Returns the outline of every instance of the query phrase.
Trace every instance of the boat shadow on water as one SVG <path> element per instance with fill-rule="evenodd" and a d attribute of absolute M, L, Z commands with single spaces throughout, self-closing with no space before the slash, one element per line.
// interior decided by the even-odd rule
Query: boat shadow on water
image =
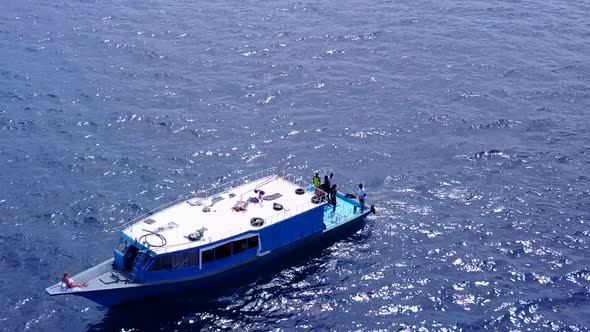
<path fill-rule="evenodd" d="M 243 312 L 240 305 L 235 309 L 236 302 L 249 303 L 259 300 L 268 287 L 276 279 L 281 278 L 280 273 L 287 270 L 296 273 L 289 278 L 289 283 L 295 283 L 321 271 L 327 262 L 333 259 L 332 250 L 334 245 L 345 245 L 352 248 L 362 245 L 370 235 L 370 227 L 365 223 L 360 223 L 354 227 L 347 229 L 346 234 L 341 234 L 327 238 L 322 241 L 305 247 L 306 250 L 296 250 L 259 267 L 254 271 L 246 272 L 238 278 L 230 281 L 224 280 L 204 288 L 196 289 L 179 293 L 155 297 L 124 305 L 109 308 L 104 318 L 101 322 L 87 326 L 89 331 L 144 331 L 173 329 L 177 331 L 182 330 L 197 330 L 211 328 L 221 328 L 209 319 L 202 319 L 203 315 L 211 316 L 215 320 L 226 318 L 232 320 L 239 320 L 242 315 L 251 316 L 252 313 Z M 273 287 L 273 295 L 279 295 L 283 292 L 289 292 L 294 289 L 283 284 L 277 287 Z"/>

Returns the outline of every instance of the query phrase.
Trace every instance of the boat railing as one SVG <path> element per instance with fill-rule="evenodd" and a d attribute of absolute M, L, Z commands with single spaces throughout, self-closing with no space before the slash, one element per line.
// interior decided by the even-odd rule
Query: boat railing
<path fill-rule="evenodd" d="M 160 206 L 141 215 L 136 217 L 122 225 L 126 228 L 133 224 L 172 206 L 191 199 L 197 198 L 203 200 L 228 190 L 256 180 L 276 174 L 276 166 L 271 168 L 267 169 L 227 182 L 217 184 L 205 190 L 200 190 Z"/>
<path fill-rule="evenodd" d="M 307 188 L 314 187 L 309 183 L 305 182 L 302 178 L 303 177 L 296 177 L 296 176 L 292 174 L 288 174 L 283 177 L 288 181 L 298 185 L 299 187 L 303 188 Z"/>
<path fill-rule="evenodd" d="M 351 214 L 351 211 L 347 211 L 345 212 L 337 213 L 335 217 L 335 218 L 331 219 L 337 224 L 341 224 L 344 221 L 350 218 Z"/>
<path fill-rule="evenodd" d="M 213 196 L 226 191 L 230 189 L 238 187 L 250 182 L 266 177 L 276 174 L 276 166 L 268 169 L 255 173 L 227 182 L 221 183 L 210 188 L 204 191 L 197 192 L 199 198 L 206 199 Z"/>
<path fill-rule="evenodd" d="M 291 174 L 288 174 L 283 177 L 287 180 L 298 185 L 300 187 L 310 191 L 311 192 L 318 193 L 322 195 L 326 194 L 325 191 L 319 188 L 315 188 L 311 183 L 305 181 L 301 176 L 297 177 L 296 176 Z"/>
<path fill-rule="evenodd" d="M 315 204 L 310 201 L 288 209 L 284 209 L 280 212 L 265 218 L 265 225 L 270 225 L 286 219 L 290 218 L 299 214 L 306 211 L 311 210 L 310 206 L 315 206 L 318 204 Z"/>

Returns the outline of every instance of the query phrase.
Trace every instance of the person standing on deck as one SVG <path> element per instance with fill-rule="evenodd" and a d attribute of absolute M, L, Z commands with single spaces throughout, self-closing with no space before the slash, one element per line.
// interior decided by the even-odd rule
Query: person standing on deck
<path fill-rule="evenodd" d="M 329 175 L 329 181 L 332 188 L 333 188 L 335 184 L 336 186 L 336 182 L 334 176 L 334 175 L 335 174 L 331 173 Z M 330 195 L 332 192 L 332 190 L 330 190 Z M 331 201 L 331 198 L 330 199 Z"/>
<path fill-rule="evenodd" d="M 359 184 L 359 190 L 358 199 L 361 206 L 361 213 L 364 212 L 366 192 L 362 184 Z"/>
<path fill-rule="evenodd" d="M 324 182 L 321 189 L 324 191 L 325 195 L 325 199 L 328 199 L 329 197 L 329 195 L 331 188 L 330 182 L 327 174 L 326 176 L 325 174 L 324 178 Z"/>
<path fill-rule="evenodd" d="M 315 188 L 319 188 L 321 183 L 321 180 L 319 176 L 319 173 L 316 172 L 314 177 L 313 178 L 313 184 Z"/>
<path fill-rule="evenodd" d="M 336 196 L 337 191 L 336 186 L 337 188 L 336 184 L 333 184 L 331 189 L 330 198 L 330 202 L 333 207 L 333 212 L 335 212 L 336 208 L 337 201 L 336 198 L 337 194 Z"/>

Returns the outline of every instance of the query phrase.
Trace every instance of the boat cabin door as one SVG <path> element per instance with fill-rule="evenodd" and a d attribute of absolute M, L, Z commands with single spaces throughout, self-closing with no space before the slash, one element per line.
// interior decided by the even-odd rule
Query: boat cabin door
<path fill-rule="evenodd" d="M 139 249 L 133 245 L 130 245 L 123 258 L 123 267 L 124 271 L 130 272 L 132 270 L 133 264 L 137 256 Z"/>

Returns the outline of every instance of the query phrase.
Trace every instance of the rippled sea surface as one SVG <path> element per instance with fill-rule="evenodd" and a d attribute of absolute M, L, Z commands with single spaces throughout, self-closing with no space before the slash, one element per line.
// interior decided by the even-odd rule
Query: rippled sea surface
<path fill-rule="evenodd" d="M 590 4 L 586 1 L 547 0 L 487 1 L 383 1 L 133 1 L 61 1 L 2 0 L 0 10 L 0 331 L 289 330 L 383 331 L 526 330 L 582 331 L 590 329 L 590 79 Z M 65 271 L 76 273 L 110 257 L 121 224 L 140 213 L 192 191 L 280 164 L 294 174 L 311 178 L 314 169 L 333 170 L 345 190 L 363 182 L 377 211 L 360 231 L 205 294 L 199 291 L 110 310 L 78 297 L 50 297 L 43 291 Z"/>

